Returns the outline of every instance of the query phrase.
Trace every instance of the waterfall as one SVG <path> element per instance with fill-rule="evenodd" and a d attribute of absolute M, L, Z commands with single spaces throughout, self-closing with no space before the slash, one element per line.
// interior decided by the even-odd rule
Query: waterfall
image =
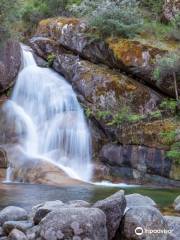
<path fill-rule="evenodd" d="M 15 128 L 16 133 L 18 137 L 18 142 L 29 157 L 40 157 L 46 160 L 50 161 L 59 166 L 71 177 L 81 179 L 85 181 L 89 181 L 91 176 L 91 150 L 90 135 L 83 111 L 70 84 L 68 84 L 64 78 L 49 68 L 42 68 L 37 65 L 30 49 L 22 45 L 23 59 L 23 67 L 19 74 L 10 100 L 4 106 L 8 120 Z"/>

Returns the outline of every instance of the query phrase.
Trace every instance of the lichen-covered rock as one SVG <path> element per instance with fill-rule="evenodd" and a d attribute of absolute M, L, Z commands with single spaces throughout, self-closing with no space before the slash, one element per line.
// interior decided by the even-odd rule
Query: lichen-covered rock
<path fill-rule="evenodd" d="M 70 81 L 75 89 L 82 95 L 91 106 L 93 111 L 108 111 L 108 110 L 112 111 L 112 114 L 125 106 L 125 105 L 130 108 L 132 112 L 140 113 L 145 112 L 151 111 L 156 108 L 158 104 L 162 101 L 162 97 L 158 94 L 149 88 L 142 85 L 138 83 L 132 79 L 124 75 L 112 70 L 105 66 L 96 65 L 87 61 L 82 60 L 77 56 L 68 53 L 61 48 L 58 52 L 59 53 L 55 59 L 53 66 L 55 70 L 64 75 L 66 79 Z M 30 42 L 33 48 L 41 57 L 47 58 L 49 53 L 47 49 L 54 49 L 55 43 L 52 43 L 52 40 L 48 41 L 42 38 L 35 38 Z M 57 54 L 56 50 L 53 50 L 55 55 Z"/>
<path fill-rule="evenodd" d="M 169 229 L 165 219 L 157 209 L 153 207 L 134 207 L 136 208 L 131 208 L 128 210 L 123 218 L 122 222 L 120 227 L 121 239 L 126 240 L 167 240 L 168 238 L 168 231 Z M 166 235 L 165 233 L 159 233 L 155 232 L 154 234 L 153 231 L 150 235 L 146 230 L 158 230 L 162 231 L 165 230 L 167 231 Z M 138 235 L 134 232 L 137 231 L 137 233 L 143 233 L 139 235 Z M 142 228 L 138 230 L 137 228 Z"/>
<path fill-rule="evenodd" d="M 40 226 L 40 234 L 41 238 L 45 240 L 72 239 L 80 239 L 103 240 L 107 240 L 106 217 L 104 213 L 100 209 L 94 208 L 61 208 L 60 210 L 54 211 L 50 213 L 41 221 Z"/>
<path fill-rule="evenodd" d="M 28 240 L 25 234 L 17 229 L 13 229 L 11 233 L 9 234 L 8 239 L 9 240 Z"/>
<path fill-rule="evenodd" d="M 126 202 L 124 194 L 124 191 L 118 191 L 118 192 L 103 200 L 101 200 L 97 202 L 93 205 L 93 207 L 101 209 L 105 214 L 106 215 L 107 223 L 108 236 L 108 240 L 110 240 L 114 238 L 117 230 L 118 230 L 121 220 L 124 214 L 124 211 L 126 207 Z"/>
<path fill-rule="evenodd" d="M 0 212 L 0 225 L 3 225 L 5 222 L 10 221 L 16 221 L 27 220 L 28 216 L 27 212 L 23 209 L 19 207 L 11 206 L 5 208 L 1 211 Z"/>
<path fill-rule="evenodd" d="M 130 194 L 125 196 L 126 201 L 127 205 L 127 208 L 131 208 L 139 206 L 153 206 L 151 207 L 157 206 L 155 202 L 150 198 L 149 197 L 134 193 L 135 194 Z"/>
<path fill-rule="evenodd" d="M 15 41 L 9 40 L 5 45 L 2 51 L 1 50 L 2 53 L 0 57 L 0 94 L 1 94 L 9 89 L 14 83 L 16 77 L 19 71 L 19 70 L 21 63 L 21 52 L 20 45 L 19 43 Z"/>
<path fill-rule="evenodd" d="M 89 60 L 95 63 L 104 63 L 112 68 L 116 68 L 131 74 L 137 76 L 137 80 L 143 79 L 146 82 L 152 86 L 159 89 L 163 92 L 175 96 L 173 82 L 170 78 L 165 79 L 160 83 L 154 79 L 152 73 L 155 67 L 157 59 L 162 56 L 166 53 L 166 51 L 151 46 L 145 45 L 137 41 L 127 39 L 117 38 L 110 38 L 104 41 L 101 39 L 94 38 L 87 33 L 89 30 L 87 24 L 83 20 L 72 18 L 65 18 L 61 17 L 59 18 L 55 18 L 43 20 L 40 22 L 37 31 L 37 36 L 41 36 L 48 37 L 58 43 L 58 46 L 62 46 L 69 50 L 73 51 L 75 54 L 77 53 L 84 58 Z"/>

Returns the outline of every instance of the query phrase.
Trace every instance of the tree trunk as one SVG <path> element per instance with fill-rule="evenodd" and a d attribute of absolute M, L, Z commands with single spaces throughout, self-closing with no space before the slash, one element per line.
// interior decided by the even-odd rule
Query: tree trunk
<path fill-rule="evenodd" d="M 177 85 L 176 75 L 174 71 L 173 73 L 174 85 L 176 98 L 177 102 L 179 99 L 179 97 Z"/>

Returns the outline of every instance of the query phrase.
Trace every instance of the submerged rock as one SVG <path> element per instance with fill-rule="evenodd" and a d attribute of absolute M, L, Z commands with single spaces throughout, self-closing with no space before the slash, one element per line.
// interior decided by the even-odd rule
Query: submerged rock
<path fill-rule="evenodd" d="M 118 230 L 121 220 L 124 214 L 124 211 L 126 207 L 126 202 L 124 194 L 124 191 L 118 191 L 118 192 L 103 200 L 101 200 L 97 202 L 93 205 L 93 207 L 101 209 L 105 214 L 106 215 L 107 223 L 108 236 L 108 240 L 110 240 L 114 238 L 117 230 Z"/>
<path fill-rule="evenodd" d="M 40 226 L 40 235 L 44 240 L 71 239 L 80 239 L 103 240 L 107 240 L 106 217 L 104 213 L 100 209 L 94 208 L 61 208 L 60 210 L 54 211 L 50 213 L 41 221 Z"/>
<path fill-rule="evenodd" d="M 12 206 L 10 206 L 5 208 L 1 211 L 0 212 L 0 225 L 3 225 L 5 222 L 10 221 L 16 221 L 27 220 L 28 216 L 27 212 L 25 211 L 27 210 L 21 209 L 23 208 Z"/>

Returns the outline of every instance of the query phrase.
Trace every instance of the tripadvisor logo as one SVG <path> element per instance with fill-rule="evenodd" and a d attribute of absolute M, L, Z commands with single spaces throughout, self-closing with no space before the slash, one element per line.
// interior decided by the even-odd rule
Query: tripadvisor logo
<path fill-rule="evenodd" d="M 173 230 L 167 229 L 169 230 L 165 229 L 148 229 L 144 228 L 144 230 L 142 227 L 138 227 L 136 228 L 135 229 L 135 234 L 138 236 L 140 236 L 144 234 L 171 234 Z"/>

